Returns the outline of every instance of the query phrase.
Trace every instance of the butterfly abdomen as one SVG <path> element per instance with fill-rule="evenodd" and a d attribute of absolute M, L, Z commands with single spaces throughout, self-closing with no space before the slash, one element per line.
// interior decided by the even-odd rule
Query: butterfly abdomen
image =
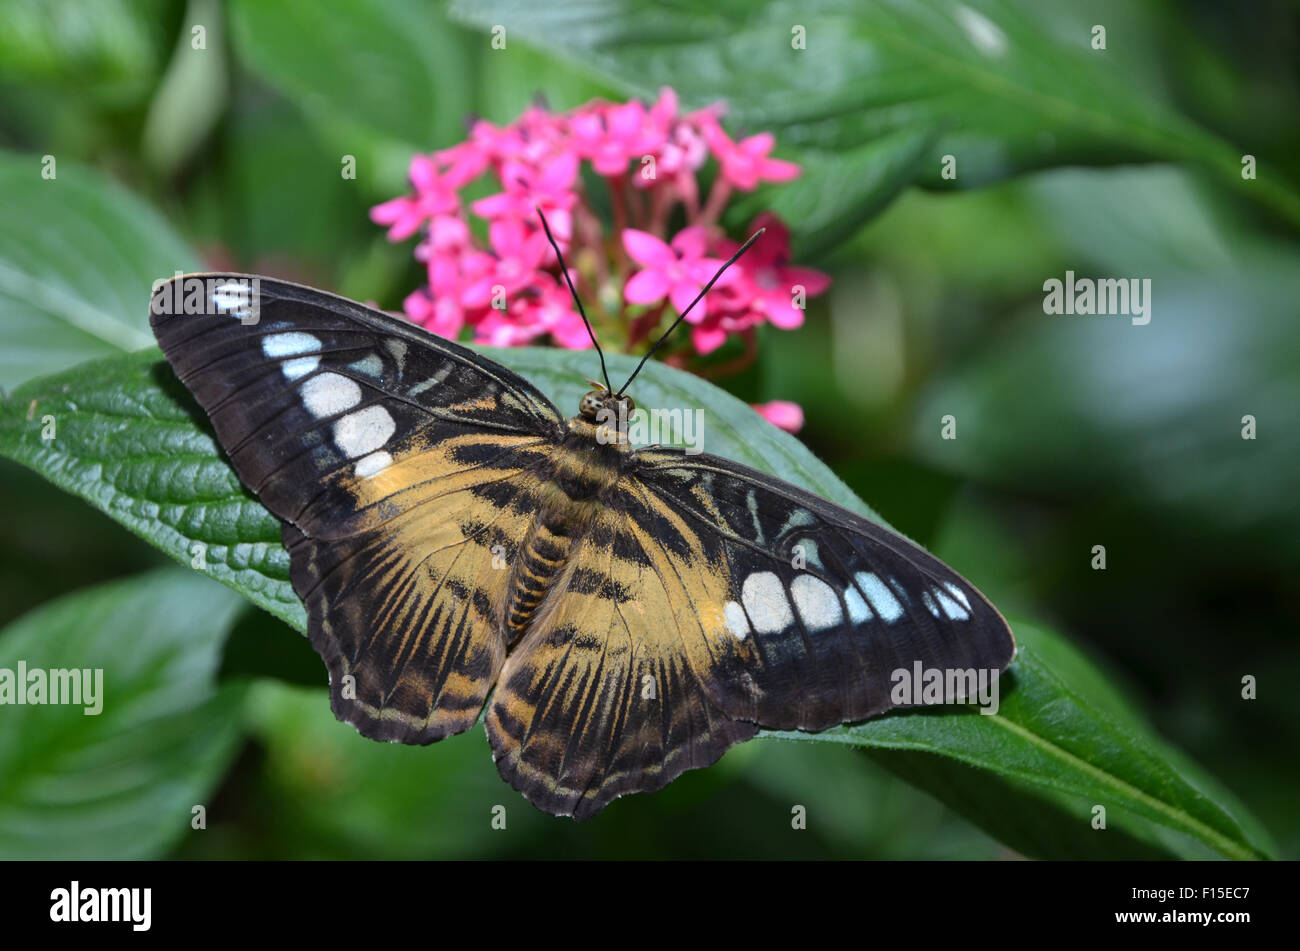
<path fill-rule="evenodd" d="M 559 514 L 543 509 L 520 549 L 512 569 L 504 615 L 507 643 L 512 644 L 524 633 L 556 581 L 565 572 L 572 544 L 565 521 Z"/>
<path fill-rule="evenodd" d="M 536 619 L 549 592 L 565 589 L 564 579 L 572 572 L 575 552 L 600 512 L 600 497 L 619 480 L 618 450 L 595 443 L 584 436 L 571 436 L 554 455 L 549 470 L 538 489 L 540 506 L 514 562 L 503 616 L 508 644 L 516 642 Z"/>

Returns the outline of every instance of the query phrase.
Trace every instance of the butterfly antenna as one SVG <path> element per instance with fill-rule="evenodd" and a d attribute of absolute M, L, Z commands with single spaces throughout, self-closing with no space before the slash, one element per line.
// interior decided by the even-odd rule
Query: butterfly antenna
<path fill-rule="evenodd" d="M 764 233 L 765 229 L 760 229 L 745 241 L 743 245 L 721 266 L 690 304 L 642 358 L 631 375 L 615 396 L 620 398 L 647 362 L 686 317 L 694 306 L 704 297 L 726 270 L 740 258 L 754 243 Z"/>
<path fill-rule="evenodd" d="M 575 287 L 571 279 L 557 242 L 553 235 L 543 212 L 538 206 L 536 209 L 543 226 L 546 235 L 559 261 L 562 273 L 571 293 L 573 299 L 599 357 L 601 368 L 607 391 L 613 392 L 609 379 L 604 356 Z"/>

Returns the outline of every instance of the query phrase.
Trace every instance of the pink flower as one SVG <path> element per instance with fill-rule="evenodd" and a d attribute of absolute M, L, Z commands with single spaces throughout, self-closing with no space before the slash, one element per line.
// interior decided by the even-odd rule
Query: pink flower
<path fill-rule="evenodd" d="M 569 349 L 585 349 L 591 347 L 591 340 L 581 317 L 575 309 L 567 287 L 548 274 L 539 274 L 533 290 L 512 300 L 506 311 L 491 310 L 477 327 L 478 341 L 498 346 L 516 346 L 528 343 L 548 333 L 562 347 Z"/>
<path fill-rule="evenodd" d="M 787 401 L 776 400 L 761 404 L 751 404 L 752 408 L 760 415 L 779 428 L 791 433 L 798 433 L 802 428 L 805 421 L 803 410 L 798 404 Z"/>
<path fill-rule="evenodd" d="M 403 308 L 408 317 L 415 322 L 444 337 L 454 340 L 465 325 L 474 326 L 482 316 L 482 307 L 469 307 L 462 302 L 462 290 L 496 267 L 497 261 L 492 255 L 468 247 L 453 251 L 432 255 L 426 263 L 429 285 L 408 296 L 404 301 Z"/>
<path fill-rule="evenodd" d="M 475 214 L 493 220 L 511 217 L 532 223 L 536 223 L 538 207 L 545 214 L 554 234 L 563 247 L 571 237 L 572 226 L 571 209 L 579 198 L 573 190 L 578 174 L 579 158 L 576 152 L 569 150 L 550 157 L 539 168 L 513 159 L 503 162 L 501 177 L 506 190 L 479 200 L 470 207 Z"/>
<path fill-rule="evenodd" d="M 442 179 L 455 188 L 459 188 L 469 183 L 485 170 L 490 160 L 490 154 L 473 141 L 473 139 L 433 153 L 433 161 L 443 167 Z"/>
<path fill-rule="evenodd" d="M 370 212 L 371 220 L 377 224 L 389 225 L 388 239 L 394 242 L 404 240 L 417 232 L 425 220 L 441 215 L 454 215 L 460 211 L 459 187 L 464 184 L 454 176 L 444 175 L 430 156 L 418 155 L 411 160 L 409 177 L 416 194 L 412 196 L 403 196 L 373 207 Z"/>
<path fill-rule="evenodd" d="M 593 102 L 567 113 L 553 113 L 539 101 L 503 127 L 477 119 L 463 142 L 410 160 L 411 193 L 371 208 L 370 215 L 396 241 L 420 234 L 413 254 L 425 265 L 428 283 L 403 301 L 406 315 L 437 333 L 456 338 L 469 328 L 478 340 L 510 347 L 544 339 L 566 348 L 587 348 L 591 340 L 558 270 L 560 264 L 539 222 L 544 213 L 576 280 L 590 287 L 603 318 L 621 326 L 631 347 L 640 347 L 668 308 L 683 314 L 738 245 L 724 237 L 719 223 L 734 192 L 797 177 L 799 166 L 770 157 L 775 141 L 767 132 L 734 142 L 719 124 L 724 108 L 720 102 L 683 115 L 675 91 L 664 86 L 654 102 Z M 736 365 L 755 359 L 756 328 L 766 323 L 788 329 L 802 324 L 804 299 L 825 292 L 830 279 L 820 272 L 789 266 L 789 232 L 774 215 L 763 215 L 752 226 L 767 226 L 768 232 L 690 313 L 690 343 L 697 354 L 710 354 L 739 334 L 747 344 Z M 696 175 L 712 155 L 719 167 L 707 198 L 700 194 Z M 471 202 L 462 202 L 462 192 L 486 172 L 495 182 Z M 772 403 L 771 408 L 790 429 L 790 404 Z M 607 180 L 596 184 L 608 201 L 590 194 L 590 171 Z M 616 252 L 606 218 L 615 222 L 624 255 Z M 690 367 L 691 357 L 678 345 L 673 361 Z M 658 237 L 683 218 L 686 224 L 669 240 Z M 622 301 L 607 293 L 622 282 Z M 487 221 L 487 241 L 480 226 L 470 215 Z"/>
<path fill-rule="evenodd" d="M 646 232 L 628 228 L 622 232 L 623 245 L 628 255 L 643 267 L 624 286 L 624 298 L 632 304 L 655 304 L 667 296 L 679 314 L 683 313 L 724 262 L 704 256 L 708 243 L 707 230 L 700 226 L 684 228 L 672 240 L 671 245 Z M 687 321 L 697 322 L 704 317 L 698 309 L 688 316 Z M 717 286 L 721 286 L 734 276 L 728 271 L 719 280 Z"/>
<path fill-rule="evenodd" d="M 766 232 L 740 260 L 738 282 L 749 299 L 749 304 L 775 326 L 784 329 L 793 329 L 803 325 L 804 310 L 795 304 L 796 294 L 802 289 L 803 298 L 818 296 L 830 286 L 830 276 L 816 270 L 788 266 L 789 254 L 789 230 L 779 217 L 770 212 L 763 212 L 750 225 L 750 233 L 765 227 Z M 728 257 L 740 247 L 737 242 L 719 241 L 716 253 Z"/>
<path fill-rule="evenodd" d="M 578 153 L 591 161 L 596 172 L 607 177 L 621 175 L 627 171 L 629 161 L 654 152 L 664 136 L 657 134 L 644 105 L 636 100 L 622 105 L 600 105 L 581 111 L 570 119 L 569 127 Z"/>
<path fill-rule="evenodd" d="M 727 302 L 724 290 L 717 301 L 713 300 L 713 293 L 701 306 L 707 307 L 703 318 L 696 322 L 688 316 L 688 322 L 693 324 L 691 331 L 692 344 L 698 353 L 705 355 L 711 353 L 725 343 L 728 336 L 748 330 L 763 323 L 763 316 L 747 307 L 742 300 L 736 305 Z"/>
<path fill-rule="evenodd" d="M 434 297 L 424 287 L 407 296 L 403 303 L 403 310 L 412 321 L 443 337 L 454 340 L 466 322 L 466 312 L 453 297 L 444 296 Z"/>
<path fill-rule="evenodd" d="M 498 292 L 509 298 L 532 283 L 541 265 L 553 252 L 543 232 L 528 227 L 521 221 L 509 218 L 496 221 L 490 226 L 489 239 L 496 253 L 491 265 L 462 289 L 460 297 L 463 306 L 478 307 L 490 305 Z"/>
<path fill-rule="evenodd" d="M 416 246 L 414 255 L 417 260 L 428 262 L 435 255 L 455 255 L 470 245 L 472 237 L 469 227 L 462 218 L 455 216 L 436 216 L 430 222 L 424 238 Z"/>
<path fill-rule="evenodd" d="M 530 106 L 515 122 L 500 128 L 485 120 L 476 120 L 471 128 L 470 141 L 483 153 L 498 163 L 510 160 L 538 164 L 559 147 L 564 146 L 568 138 L 565 118 L 551 114 L 539 106 Z"/>
<path fill-rule="evenodd" d="M 660 149 L 659 167 L 661 171 L 672 174 L 697 170 L 704 164 L 708 154 L 707 145 L 698 131 L 686 123 L 680 123 L 675 126 Z"/>
<path fill-rule="evenodd" d="M 733 186 L 744 191 L 752 191 L 761 181 L 776 182 L 789 182 L 800 175 L 800 167 L 794 163 L 767 157 L 776 144 L 772 133 L 760 133 L 736 143 L 729 137 L 716 120 L 706 114 L 701 124 L 704 138 L 719 163 L 721 176 Z"/>

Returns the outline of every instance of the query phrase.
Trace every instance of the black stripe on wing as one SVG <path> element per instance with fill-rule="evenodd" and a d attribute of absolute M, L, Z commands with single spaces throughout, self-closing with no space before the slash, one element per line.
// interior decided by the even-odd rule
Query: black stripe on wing
<path fill-rule="evenodd" d="M 695 671 L 715 702 L 732 716 L 770 728 L 816 730 L 873 716 L 899 705 L 890 697 L 896 671 L 915 670 L 949 672 L 1004 670 L 1014 656 L 1015 642 L 1006 621 L 973 585 L 928 552 L 894 532 L 791 485 L 725 459 L 659 449 L 638 452 L 635 479 L 695 526 L 714 569 L 726 575 L 731 593 L 706 643 L 707 670 Z"/>

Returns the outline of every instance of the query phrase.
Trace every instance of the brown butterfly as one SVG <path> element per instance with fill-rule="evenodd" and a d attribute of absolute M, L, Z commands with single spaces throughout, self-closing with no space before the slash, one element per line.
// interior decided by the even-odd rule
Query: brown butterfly
<path fill-rule="evenodd" d="M 582 398 L 577 415 L 567 419 L 531 383 L 489 359 L 382 312 L 318 290 L 265 278 L 210 273 L 176 278 L 155 290 L 151 322 L 166 357 L 207 414 L 240 479 L 283 523 L 293 585 L 306 606 L 311 643 L 328 667 L 334 715 L 375 739 L 425 745 L 469 729 L 484 711 L 493 756 L 503 778 L 547 813 L 586 818 L 624 794 L 659 789 L 685 770 L 704 767 L 763 728 L 817 731 L 889 711 L 895 670 L 1002 670 L 1015 653 L 1012 635 L 996 608 L 952 569 L 899 535 L 799 488 L 723 458 L 664 447 L 634 449 L 623 426 L 633 401 L 604 380 Z"/>

